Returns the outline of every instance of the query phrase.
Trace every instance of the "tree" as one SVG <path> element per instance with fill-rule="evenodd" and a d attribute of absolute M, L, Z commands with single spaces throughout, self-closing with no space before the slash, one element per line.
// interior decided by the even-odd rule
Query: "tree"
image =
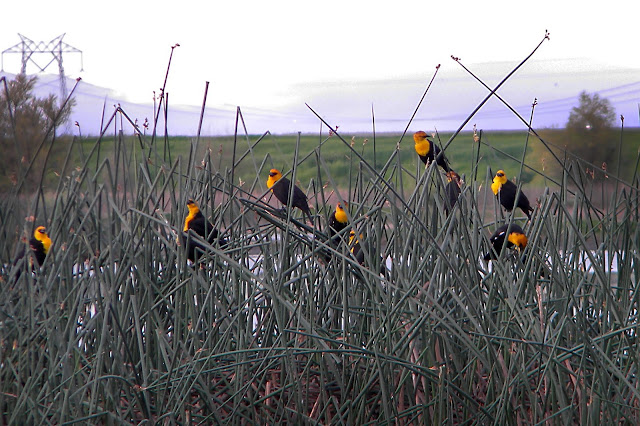
<path fill-rule="evenodd" d="M 572 152 L 585 160 L 597 165 L 604 163 L 610 163 L 615 157 L 617 146 L 613 129 L 615 117 L 615 111 L 608 99 L 602 98 L 597 94 L 590 95 L 584 90 L 579 96 L 579 105 L 572 109 L 566 126 L 568 150 Z"/>
<path fill-rule="evenodd" d="M 0 153 L 0 191 L 4 192 L 19 181 L 21 172 L 25 170 L 36 154 L 41 144 L 45 142 L 43 149 L 38 154 L 31 171 L 26 178 L 25 189 L 29 191 L 39 184 L 45 162 L 45 157 L 50 145 L 46 143 L 55 139 L 57 128 L 67 120 L 71 112 L 74 102 L 69 102 L 62 113 L 54 94 L 44 98 L 37 98 L 33 92 L 38 77 L 18 74 L 13 81 L 8 81 L 6 91 L 4 85 L 0 83 Z M 54 144 L 54 152 L 59 148 Z"/>

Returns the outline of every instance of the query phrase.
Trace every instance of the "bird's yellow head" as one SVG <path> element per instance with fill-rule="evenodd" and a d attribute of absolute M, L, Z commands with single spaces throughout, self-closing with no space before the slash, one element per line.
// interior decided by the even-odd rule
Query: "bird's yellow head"
<path fill-rule="evenodd" d="M 502 170 L 498 170 L 498 171 L 493 179 L 493 182 L 491 186 L 494 195 L 497 195 L 501 188 L 503 184 L 507 183 L 506 173 Z"/>
<path fill-rule="evenodd" d="M 519 251 L 523 250 L 527 245 L 528 241 L 527 237 L 523 233 L 515 232 L 511 232 L 508 237 L 508 241 L 512 243 L 518 250 Z"/>
<path fill-rule="evenodd" d="M 185 231 L 185 232 L 189 230 L 189 224 L 192 219 L 200 212 L 200 210 L 198 206 L 193 199 L 189 199 L 186 204 L 188 209 L 189 209 L 189 212 L 185 220 L 183 231 Z"/>
<path fill-rule="evenodd" d="M 427 137 L 427 133 L 423 131 L 419 131 L 413 134 L 414 141 L 414 145 L 416 152 L 420 155 L 425 156 L 431 149 L 431 141 Z"/>
<path fill-rule="evenodd" d="M 279 170 L 275 169 L 271 169 L 269 173 L 269 176 L 267 180 L 267 187 L 270 189 L 282 176 L 281 172 Z"/>
<path fill-rule="evenodd" d="M 43 244 L 45 255 L 49 250 L 52 243 L 50 238 L 47 233 L 46 228 L 43 226 L 39 226 L 35 229 L 34 234 L 34 238 L 39 241 Z"/>
<path fill-rule="evenodd" d="M 190 211 L 195 210 L 199 211 L 199 208 L 197 204 L 193 199 L 189 199 L 186 204 L 189 210 Z"/>
<path fill-rule="evenodd" d="M 350 231 L 349 238 L 349 245 L 353 244 L 352 243 L 356 244 L 360 242 L 359 241 L 356 237 L 355 231 L 353 229 Z M 365 235 L 361 234 L 360 233 L 359 237 L 361 240 L 364 236 Z"/>
<path fill-rule="evenodd" d="M 341 223 L 346 224 L 348 221 L 347 215 L 341 203 L 337 203 L 336 207 L 335 216 L 336 220 Z"/>

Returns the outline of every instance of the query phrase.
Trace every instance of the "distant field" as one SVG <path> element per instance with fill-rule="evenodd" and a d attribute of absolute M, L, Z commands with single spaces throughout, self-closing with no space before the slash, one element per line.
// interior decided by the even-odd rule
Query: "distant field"
<path fill-rule="evenodd" d="M 292 167 L 298 135 L 267 135 L 263 137 L 255 135 L 237 137 L 236 162 L 244 156 L 235 170 L 236 185 L 240 180 L 251 183 L 260 172 L 259 180 L 263 185 L 268 170 L 274 167 L 286 172 Z M 327 169 L 340 187 L 347 187 L 351 165 L 357 165 L 358 159 L 336 135 L 329 137 L 326 133 L 322 135 L 300 135 L 299 162 L 296 180 L 303 186 L 307 186 L 311 179 L 317 179 L 319 170 L 315 150 L 321 155 Z M 518 175 L 520 168 L 519 163 L 508 156 L 521 160 L 528 132 L 520 131 L 482 131 L 478 176 L 481 180 L 489 167 L 494 172 L 501 168 L 512 178 Z M 370 163 L 382 167 L 392 155 L 401 137 L 401 133 L 376 135 L 375 140 L 372 134 L 340 135 L 348 142 Z M 477 146 L 470 131 L 459 134 L 446 150 L 446 155 L 454 169 L 464 176 L 471 172 Z M 199 142 L 197 161 L 201 161 L 209 149 L 214 163 L 222 174 L 231 169 L 234 141 L 232 137 L 202 137 Z M 166 139 L 158 138 L 153 156 L 174 161 L 180 156 L 188 158 L 190 148 L 196 137 L 177 136 Z M 536 137 L 531 134 L 524 163 L 537 170 L 545 169 L 546 174 L 553 175 L 557 164 L 550 153 Z M 624 130 L 621 179 L 631 180 L 640 146 L 640 129 Z M 399 160 L 408 173 L 415 173 L 418 167 L 422 167 L 414 151 L 412 133 L 408 132 L 401 141 L 399 151 Z M 525 167 L 522 176 L 522 181 L 533 188 L 543 188 L 546 184 L 544 178 Z M 547 142 L 559 147 L 563 147 L 562 130 L 540 130 L 541 137 Z M 101 141 L 101 156 L 110 155 L 113 151 L 114 142 L 111 138 Z M 82 141 L 84 151 L 89 153 L 96 140 L 90 138 Z M 450 139 L 451 133 L 442 133 L 435 137 L 442 146 Z M 133 136 L 127 136 L 124 143 L 134 148 L 140 146 Z M 413 185 L 405 177 L 404 187 L 409 188 Z M 618 139 L 612 142 L 612 149 L 617 150 Z M 610 170 L 615 170 L 615 164 L 610 164 Z"/>

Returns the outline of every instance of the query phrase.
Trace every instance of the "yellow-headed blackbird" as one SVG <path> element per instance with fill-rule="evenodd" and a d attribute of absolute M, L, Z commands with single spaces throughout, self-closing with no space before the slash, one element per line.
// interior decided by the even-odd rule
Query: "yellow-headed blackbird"
<path fill-rule="evenodd" d="M 357 261 L 360 265 L 365 266 L 365 255 L 364 250 L 362 250 L 361 244 L 363 241 L 363 234 L 360 234 L 358 238 L 356 238 L 354 229 L 350 230 L 349 242 L 350 250 L 353 255 Z M 382 274 L 386 273 L 386 267 L 383 258 L 379 255 L 380 267 L 380 273 Z M 363 242 L 366 244 L 366 248 L 370 256 L 373 256 L 374 247 L 366 242 Z"/>
<path fill-rule="evenodd" d="M 446 197 L 445 202 L 445 209 L 448 214 L 452 210 L 458 199 L 461 192 L 460 185 L 460 176 L 455 171 L 447 172 L 447 176 L 448 182 L 445 188 Z"/>
<path fill-rule="evenodd" d="M 50 238 L 44 226 L 38 226 L 34 232 L 33 236 L 30 240 L 30 246 L 35 255 L 36 259 L 40 265 L 42 265 L 50 248 L 52 243 Z"/>
<path fill-rule="evenodd" d="M 267 181 L 267 186 L 279 201 L 286 206 L 289 204 L 290 187 L 291 183 L 289 179 L 283 177 L 280 171 L 276 169 L 271 169 Z M 298 186 L 294 185 L 293 192 L 293 198 L 291 204 L 292 207 L 301 209 L 308 217 L 309 221 L 313 224 L 313 220 L 309 209 L 307 197 L 304 193 Z"/>
<path fill-rule="evenodd" d="M 422 131 L 418 131 L 412 136 L 414 137 L 415 149 L 420 158 L 425 165 L 429 162 L 433 162 L 435 160 L 439 166 L 443 168 L 446 173 L 452 171 L 448 164 L 448 161 L 437 145 L 432 141 L 428 139 L 426 132 Z"/>
<path fill-rule="evenodd" d="M 204 216 L 197 205 L 192 199 L 188 199 L 187 204 L 189 212 L 185 219 L 183 231 L 181 235 L 181 244 L 186 248 L 188 260 L 195 262 L 202 252 L 206 251 L 204 246 L 192 237 L 188 239 L 188 232 L 190 231 L 198 235 L 210 244 L 214 245 L 216 240 L 221 248 L 225 247 L 227 243 L 225 239 L 219 236 L 219 232 Z"/>
<path fill-rule="evenodd" d="M 329 233 L 330 239 L 332 243 L 337 244 L 340 238 L 337 234 L 347 227 L 348 221 L 347 214 L 343 208 L 341 203 L 337 203 L 335 210 L 330 217 L 329 222 Z"/>
<path fill-rule="evenodd" d="M 493 248 L 484 256 L 484 260 L 489 261 L 487 260 L 497 259 L 497 257 L 500 253 L 504 244 L 506 237 L 507 241 L 507 248 L 514 247 L 519 251 L 521 251 L 526 247 L 528 240 L 522 228 L 516 224 L 511 224 L 509 228 L 509 233 L 507 238 L 507 231 L 508 225 L 506 224 L 498 228 L 490 238 L 490 242 Z"/>
<path fill-rule="evenodd" d="M 360 241 L 363 237 L 361 233 L 359 238 L 355 238 L 355 232 L 353 229 L 350 231 L 349 242 L 350 250 L 360 265 L 364 265 L 364 252 L 361 248 Z"/>
<path fill-rule="evenodd" d="M 52 242 L 44 226 L 38 226 L 29 241 L 30 247 L 39 266 L 43 264 L 47 254 L 49 252 Z M 13 264 L 16 265 L 25 255 L 25 249 L 23 244 L 22 246 L 16 255 Z M 20 277 L 20 270 L 16 275 Z"/>
<path fill-rule="evenodd" d="M 499 170 L 494 177 L 491 187 L 492 191 L 498 198 L 501 205 L 510 213 L 515 207 L 519 208 L 525 213 L 530 220 L 533 210 L 528 199 L 521 189 L 516 205 L 516 201 L 515 199 L 517 191 L 517 186 L 507 178 L 503 170 Z"/>

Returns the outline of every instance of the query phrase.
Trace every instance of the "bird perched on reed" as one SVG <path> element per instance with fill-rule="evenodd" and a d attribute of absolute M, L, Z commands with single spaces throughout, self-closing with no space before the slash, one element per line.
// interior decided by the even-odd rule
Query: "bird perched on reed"
<path fill-rule="evenodd" d="M 289 206 L 289 197 L 291 184 L 290 180 L 282 176 L 281 172 L 276 169 L 271 169 L 267 181 L 267 186 L 278 200 L 285 206 Z M 307 197 L 304 193 L 298 186 L 294 185 L 291 206 L 295 208 L 296 207 L 303 211 L 307 216 L 310 222 L 313 224 L 313 220 L 309 209 Z"/>
<path fill-rule="evenodd" d="M 360 239 L 364 238 L 361 233 L 358 239 L 353 229 L 350 231 L 349 242 L 350 250 L 360 265 L 364 265 L 364 252 L 361 247 L 360 243 Z"/>
<path fill-rule="evenodd" d="M 452 170 L 453 171 L 447 172 L 447 176 L 448 182 L 445 188 L 445 192 L 446 196 L 445 201 L 445 209 L 448 215 L 451 210 L 452 210 L 456 203 L 458 199 L 461 192 L 460 183 L 460 178 L 459 174 Z"/>
<path fill-rule="evenodd" d="M 211 245 L 215 245 L 216 241 L 221 248 L 226 247 L 227 241 L 223 238 L 219 236 L 219 232 L 204 216 L 197 205 L 192 199 L 188 199 L 187 206 L 189 212 L 185 219 L 183 231 L 181 235 L 181 243 L 187 252 L 187 258 L 194 263 L 206 249 L 201 243 L 195 240 L 193 235 L 189 238 L 188 232 L 194 233 L 206 241 Z"/>
<path fill-rule="evenodd" d="M 349 236 L 349 244 L 350 250 L 358 263 L 363 266 L 370 262 L 374 261 L 375 257 L 374 252 L 376 252 L 375 246 L 368 241 L 364 241 L 364 235 L 360 233 L 357 238 L 355 231 L 352 229 Z M 382 256 L 378 256 L 380 268 L 378 273 L 386 275 L 387 273 L 386 265 Z M 364 243 L 369 257 L 365 263 L 365 251 L 361 248 Z M 369 268 L 372 269 L 373 265 L 369 264 Z"/>
<path fill-rule="evenodd" d="M 34 231 L 33 236 L 30 238 L 29 243 L 31 250 L 39 266 L 42 266 L 45 260 L 47 254 L 51 248 L 52 242 L 44 226 L 38 226 Z M 26 255 L 24 245 L 21 246 L 14 259 L 13 265 L 15 266 Z M 19 277 L 21 273 L 20 269 L 15 276 Z"/>
<path fill-rule="evenodd" d="M 499 170 L 493 179 L 493 182 L 491 186 L 492 191 L 498 198 L 501 205 L 509 212 L 510 212 L 516 207 L 520 208 L 527 216 L 530 221 L 533 210 L 528 199 L 522 190 L 520 191 L 517 202 L 516 201 L 517 186 L 507 178 L 503 170 Z"/>
<path fill-rule="evenodd" d="M 485 261 L 496 259 L 502 250 L 505 240 L 507 241 L 507 248 L 515 247 L 516 250 L 521 251 L 527 246 L 528 240 L 522 228 L 516 224 L 507 225 L 506 224 L 499 227 L 490 238 L 490 242 L 493 248 L 484 257 Z"/>
<path fill-rule="evenodd" d="M 338 202 L 335 210 L 332 214 L 329 219 L 329 232 L 330 242 L 337 246 L 340 239 L 339 233 L 348 226 L 348 218 L 346 212 L 342 206 L 341 202 Z"/>
<path fill-rule="evenodd" d="M 417 131 L 413 136 L 415 145 L 414 146 L 415 150 L 425 165 L 435 160 L 439 166 L 443 168 L 446 173 L 452 171 L 448 164 L 448 161 L 437 145 L 427 137 L 427 133 L 423 131 Z"/>

